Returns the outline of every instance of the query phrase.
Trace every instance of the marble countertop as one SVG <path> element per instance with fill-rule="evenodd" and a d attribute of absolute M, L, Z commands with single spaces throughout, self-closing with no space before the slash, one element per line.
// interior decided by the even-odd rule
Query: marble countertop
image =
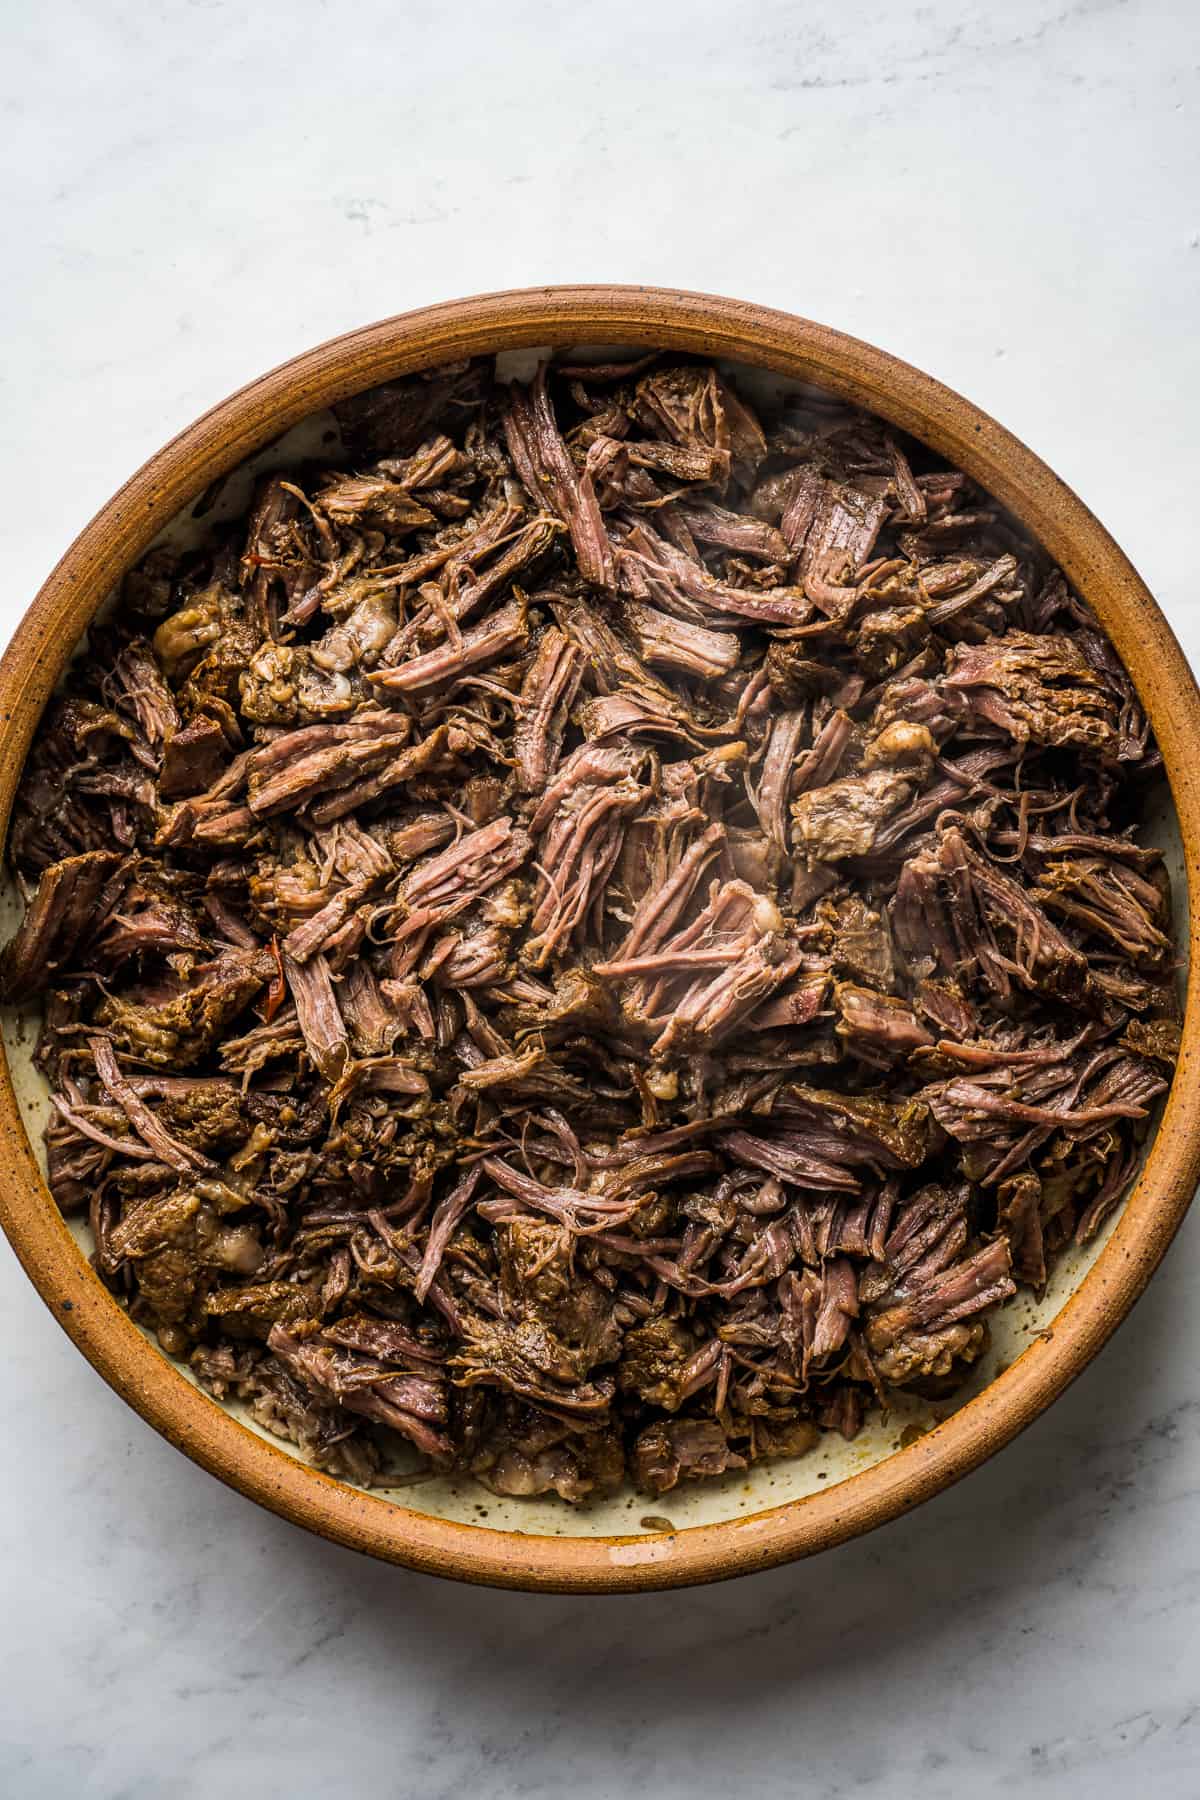
<path fill-rule="evenodd" d="M 1200 296 L 1200 12 L 1183 0 L 931 0 L 915 8 L 824 0 L 611 0 L 605 8 L 323 0 L 42 2 L 0 23 L 0 99 L 11 179 L 6 192 L 0 626 L 6 635 L 67 540 L 134 466 L 206 406 L 263 369 L 338 330 L 427 301 L 484 289 L 600 277 L 739 293 L 844 327 L 905 356 L 972 396 L 1045 456 L 1115 532 L 1200 662 L 1194 540 Z M 814 1562 L 706 1591 L 595 1602 L 476 1592 L 370 1564 L 269 1517 L 191 1466 L 114 1397 L 71 1346 L 1 1244 L 0 1791 L 14 1800 L 208 1800 L 208 1796 L 608 1796 L 907 1795 L 1194 1796 L 1200 1785 L 1200 1218 L 1194 1216 L 1127 1326 L 1053 1411 L 981 1472 L 904 1521 Z"/>

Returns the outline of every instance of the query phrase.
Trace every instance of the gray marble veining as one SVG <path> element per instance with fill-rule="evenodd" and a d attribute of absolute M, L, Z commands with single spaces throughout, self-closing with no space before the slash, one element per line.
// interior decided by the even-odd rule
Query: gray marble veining
<path fill-rule="evenodd" d="M 1155 589 L 1186 649 L 1200 662 L 1200 613 L 1192 557 L 1198 382 L 1200 14 L 1183 0 L 934 0 L 927 5 L 613 0 L 606 8 L 390 4 L 46 3 L 3 9 L 0 108 L 9 171 L 0 325 L 5 346 L 1 627 L 9 629 L 66 541 L 139 460 L 237 383 L 332 332 L 427 300 L 507 285 L 610 277 L 736 292 L 835 323 L 898 351 L 971 395 L 1041 452 L 1102 516 Z M 472 1592 L 371 1565 L 269 1518 L 191 1467 L 113 1397 L 58 1331 L 6 1250 L 0 1253 L 4 1474 L 0 1481 L 0 1792 L 17 1800 L 206 1800 L 213 1795 L 607 1796 L 639 1788 L 661 1795 L 975 1796 L 1200 1794 L 1200 1224 L 1191 1221 L 1131 1321 L 1071 1392 L 999 1460 L 906 1520 L 816 1562 L 693 1594 L 588 1602 Z"/>

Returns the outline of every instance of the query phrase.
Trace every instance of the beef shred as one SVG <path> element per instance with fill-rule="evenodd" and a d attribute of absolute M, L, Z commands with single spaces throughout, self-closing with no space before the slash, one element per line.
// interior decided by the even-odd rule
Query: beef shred
<path fill-rule="evenodd" d="M 808 1450 L 826 1430 L 849 1435 L 897 1389 L 947 1395 L 982 1354 L 991 1310 L 1096 1231 L 1121 1198 L 1179 1046 L 1166 880 L 1137 831 L 1159 762 L 1137 694 L 1088 608 L 987 494 L 878 420 L 814 394 L 759 413 L 717 367 L 659 356 L 609 366 L 559 359 L 511 387 L 481 362 L 389 384 L 342 406 L 340 450 L 262 479 L 248 516 L 194 552 L 149 554 L 45 714 L 21 784 L 7 848 L 28 911 L 0 966 L 5 999 L 43 1004 L 38 1060 L 54 1091 L 46 1137 L 50 1186 L 65 1213 L 89 1211 L 99 1275 L 172 1355 L 325 1470 L 364 1484 L 392 1478 L 399 1443 L 500 1493 L 581 1500 L 633 1480 L 649 1493 Z"/>

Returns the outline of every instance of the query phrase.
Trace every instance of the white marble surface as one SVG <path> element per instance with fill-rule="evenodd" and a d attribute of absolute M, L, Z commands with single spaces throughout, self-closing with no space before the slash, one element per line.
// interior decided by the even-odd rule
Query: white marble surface
<path fill-rule="evenodd" d="M 489 288 L 591 278 L 645 280 L 743 294 L 843 326 L 913 359 L 989 407 L 1075 485 L 1133 555 L 1193 656 L 1200 655 L 1194 536 L 1200 297 L 1200 15 L 1191 0 L 936 0 L 910 9 L 882 0 L 610 0 L 605 7 L 302 0 L 14 4 L 0 9 L 0 102 L 6 165 L 0 622 L 8 629 L 65 543 L 132 467 L 205 406 L 257 372 L 335 331 L 428 300 Z M 470 1592 L 369 1564 L 274 1521 L 193 1468 L 109 1394 L 44 1311 L 5 1247 L 1 1250 L 0 1793 L 18 1800 L 322 1796 L 694 1795 L 1055 1796 L 1200 1794 L 1200 1218 L 1194 1219 L 1117 1341 L 1048 1416 L 984 1471 L 908 1519 L 816 1563 L 689 1595 L 589 1602 Z"/>

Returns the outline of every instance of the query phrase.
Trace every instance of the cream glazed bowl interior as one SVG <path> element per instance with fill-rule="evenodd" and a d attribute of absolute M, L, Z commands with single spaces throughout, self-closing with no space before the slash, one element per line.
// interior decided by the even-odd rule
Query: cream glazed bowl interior
<path fill-rule="evenodd" d="M 0 1220 L 43 1297 L 103 1376 L 160 1431 L 214 1474 L 299 1524 L 389 1560 L 467 1580 L 547 1590 L 621 1591 L 717 1579 L 813 1553 L 897 1515 L 977 1465 L 1029 1423 L 1084 1366 L 1137 1298 L 1175 1231 L 1200 1177 L 1200 1134 L 1195 1134 L 1200 1001 L 1189 986 L 1180 1065 L 1133 1193 L 1095 1242 L 1060 1256 L 1041 1300 L 1023 1291 L 993 1314 L 990 1348 L 951 1401 L 902 1400 L 848 1444 L 829 1432 L 808 1456 L 681 1487 L 653 1503 L 632 1491 L 574 1508 L 556 1500 L 502 1499 L 468 1480 L 418 1475 L 366 1493 L 316 1471 L 234 1406 L 216 1403 L 129 1318 L 91 1270 L 87 1225 L 61 1219 L 45 1186 L 42 1129 L 49 1114 L 49 1089 L 31 1061 L 37 1012 L 6 1009 L 0 1075 L 0 1128 L 6 1140 Z M 123 575 L 153 542 L 197 548 L 218 524 L 245 512 L 256 476 L 276 466 L 337 456 L 340 442 L 330 403 L 402 374 L 478 354 L 496 354 L 501 375 L 525 375 L 552 349 L 677 349 L 715 356 L 753 399 L 814 385 L 875 411 L 973 475 L 1036 536 L 1098 613 L 1130 671 L 1160 742 L 1167 776 L 1153 805 L 1146 836 L 1162 850 L 1172 886 L 1181 970 L 1189 964 L 1192 872 L 1200 868 L 1200 796 L 1193 748 L 1200 739 L 1200 694 L 1159 610 L 1118 548 L 1081 504 L 1027 449 L 960 397 L 880 351 L 800 319 L 727 300 L 648 289 L 580 288 L 529 291 L 450 303 L 371 326 L 295 359 L 212 410 L 144 467 L 85 530 L 44 586 L 0 666 L 0 819 L 6 825 L 14 788 L 44 702 Z M 22 911 L 6 874 L 0 909 L 6 938 Z"/>

